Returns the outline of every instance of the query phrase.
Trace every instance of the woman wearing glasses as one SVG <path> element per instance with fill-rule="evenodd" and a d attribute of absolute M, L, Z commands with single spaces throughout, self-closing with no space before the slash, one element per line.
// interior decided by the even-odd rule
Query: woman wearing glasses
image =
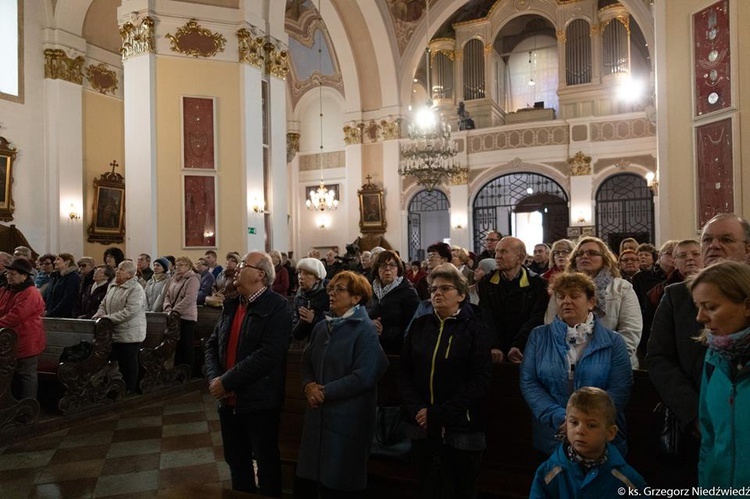
<path fill-rule="evenodd" d="M 551 267 L 541 276 L 548 282 L 557 274 L 564 271 L 568 264 L 572 252 L 574 248 L 573 242 L 567 239 L 561 239 L 553 243 L 551 250 Z"/>
<path fill-rule="evenodd" d="M 373 292 L 372 298 L 367 304 L 368 315 L 373 322 L 379 336 L 381 344 L 386 353 L 398 355 L 402 349 L 404 332 L 419 304 L 419 298 L 416 292 L 404 275 L 404 269 L 403 262 L 393 250 L 385 250 L 377 255 L 373 270 L 374 279 L 372 284 Z"/>
<path fill-rule="evenodd" d="M 192 261 L 186 256 L 180 256 L 175 259 L 175 273 L 169 282 L 163 304 L 163 311 L 167 313 L 174 311 L 180 313 L 180 337 L 176 348 L 174 360 L 175 365 L 188 363 L 192 372 L 195 366 L 195 353 L 193 342 L 198 317 L 197 306 L 197 299 L 200 286 L 200 279 L 198 275 L 193 269 Z"/>
<path fill-rule="evenodd" d="M 387 369 L 388 360 L 380 346 L 375 328 L 369 319 L 363 305 L 371 296 L 371 286 L 363 275 L 348 270 L 336 274 L 328 286 L 331 315 L 315 326 L 309 343 L 304 351 L 300 367 L 303 388 L 308 405 L 306 413 L 296 473 L 295 498 L 339 497 L 363 497 L 367 484 L 367 462 L 375 428 L 375 411 L 377 399 L 377 382 Z"/>
<path fill-rule="evenodd" d="M 580 239 L 572 254 L 566 272 L 581 272 L 589 276 L 594 282 L 596 290 L 596 305 L 593 312 L 600 320 L 603 326 L 620 334 L 625 341 L 633 368 L 637 366 L 636 350 L 640 341 L 643 323 L 639 302 L 631 284 L 620 276 L 616 257 L 601 239 L 589 236 Z M 549 325 L 558 313 L 556 300 L 550 300 L 544 322 Z"/>
<path fill-rule="evenodd" d="M 420 484 L 421 496 L 425 498 L 476 498 L 476 485 L 481 467 L 482 454 L 485 448 L 486 403 L 489 390 L 491 373 L 490 338 L 485 326 L 474 314 L 468 300 L 468 284 L 464 276 L 450 263 L 435 267 L 431 274 L 430 292 L 434 313 L 422 316 L 414 320 L 406 337 L 400 359 L 400 389 L 403 401 L 402 411 L 409 428 Z"/>

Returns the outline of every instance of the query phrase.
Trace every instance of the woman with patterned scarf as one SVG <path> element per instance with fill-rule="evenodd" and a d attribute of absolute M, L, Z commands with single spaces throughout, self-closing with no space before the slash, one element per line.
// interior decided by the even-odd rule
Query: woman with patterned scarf
<path fill-rule="evenodd" d="M 384 250 L 377 255 L 372 274 L 375 278 L 372 283 L 373 293 L 372 299 L 367 303 L 367 311 L 378 333 L 381 345 L 386 353 L 397 355 L 401 352 L 405 330 L 420 302 L 419 297 L 409 281 L 404 276 L 404 264 L 393 250 Z"/>
<path fill-rule="evenodd" d="M 745 487 L 750 485 L 750 460 L 747 450 L 750 445 L 750 354 L 750 268 L 747 264 L 730 261 L 724 261 L 710 266 L 694 276 L 688 285 L 698 310 L 697 321 L 706 326 L 699 339 L 709 347 L 706 354 L 699 399 L 699 419 L 701 439 L 698 468 L 698 482 L 701 487 Z"/>
<path fill-rule="evenodd" d="M 557 315 L 551 324 L 537 327 L 531 333 L 525 349 L 520 371 L 520 385 L 522 393 L 533 414 L 533 443 L 535 448 L 546 455 L 550 455 L 557 445 L 556 434 L 566 418 L 566 404 L 571 394 L 580 387 L 590 386 L 603 389 L 611 396 L 617 410 L 616 424 L 619 430 L 613 443 L 624 457 L 627 449 L 624 409 L 630 395 L 633 379 L 627 348 L 622 337 L 605 326 L 602 320 L 593 313 L 597 303 L 596 288 L 592 279 L 585 274 L 564 272 L 555 276 L 550 284 L 553 299 L 556 303 Z"/>
<path fill-rule="evenodd" d="M 638 364 L 636 352 L 642 334 L 643 320 L 639 302 L 631 284 L 620 277 L 617 259 L 601 239 L 589 236 L 581 238 L 572 253 L 566 272 L 581 272 L 589 276 L 594 282 L 596 290 L 596 306 L 593 312 L 605 327 L 612 330 L 622 336 L 627 347 L 632 367 L 636 368 Z M 557 313 L 556 300 L 550 299 L 545 319 L 545 324 L 550 324 Z"/>

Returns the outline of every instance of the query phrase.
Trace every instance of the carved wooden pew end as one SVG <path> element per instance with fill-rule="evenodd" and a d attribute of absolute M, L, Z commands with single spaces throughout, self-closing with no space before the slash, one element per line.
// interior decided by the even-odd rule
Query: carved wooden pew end
<path fill-rule="evenodd" d="M 11 385 L 16 365 L 17 343 L 17 334 L 11 329 L 3 327 L 0 331 L 0 432 L 34 423 L 38 419 L 40 408 L 39 402 L 34 399 L 26 399 L 18 400 L 11 394 Z"/>
<path fill-rule="evenodd" d="M 147 313 L 147 335 L 139 354 L 139 361 L 142 371 L 142 375 L 139 385 L 142 393 L 147 393 L 173 385 L 183 384 L 190 379 L 190 367 L 186 364 L 174 366 L 174 355 L 180 332 L 180 318 L 179 313 L 173 311 L 169 313 Z"/>

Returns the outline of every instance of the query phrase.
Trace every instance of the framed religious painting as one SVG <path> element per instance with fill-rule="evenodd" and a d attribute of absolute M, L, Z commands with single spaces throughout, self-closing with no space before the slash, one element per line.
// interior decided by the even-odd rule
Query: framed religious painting
<path fill-rule="evenodd" d="M 183 200 L 182 204 L 183 222 L 183 249 L 217 248 L 217 212 L 216 177 L 212 175 L 199 175 L 183 174 Z"/>
<path fill-rule="evenodd" d="M 739 157 L 734 145 L 739 144 L 739 133 L 736 115 L 732 115 L 705 123 L 694 127 L 695 148 L 696 184 L 697 230 L 701 229 L 714 215 L 725 212 L 730 213 L 741 213 L 740 200 L 736 186 L 740 185 L 740 166 L 735 164 L 735 158 Z"/>
<path fill-rule="evenodd" d="M 216 170 L 217 162 L 216 137 L 215 133 L 216 111 L 216 99 L 208 97 L 198 97 L 182 96 L 182 167 L 186 170 Z"/>
<path fill-rule="evenodd" d="M 13 214 L 15 207 L 12 195 L 13 173 L 13 167 L 17 152 L 4 137 L 0 137 L 0 220 L 5 221 L 9 221 L 13 220 Z"/>
<path fill-rule="evenodd" d="M 112 171 L 103 174 L 93 181 L 94 193 L 93 212 L 88 231 L 88 241 L 105 244 L 120 243 L 124 242 L 125 226 L 125 188 L 124 177 L 113 170 L 118 164 L 114 161 Z"/>
<path fill-rule="evenodd" d="M 383 189 L 370 182 L 370 178 L 368 176 L 368 183 L 362 186 L 358 192 L 360 215 L 360 222 L 359 224 L 361 233 L 380 233 L 385 232 L 387 224 L 385 217 L 384 196 Z"/>
<path fill-rule="evenodd" d="M 730 7 L 733 0 L 721 0 L 692 15 L 692 29 L 694 116 L 698 118 L 734 107 L 735 99 L 732 82 L 735 72 L 733 68 L 733 43 L 730 36 L 730 31 L 735 30 L 736 26 Z"/>

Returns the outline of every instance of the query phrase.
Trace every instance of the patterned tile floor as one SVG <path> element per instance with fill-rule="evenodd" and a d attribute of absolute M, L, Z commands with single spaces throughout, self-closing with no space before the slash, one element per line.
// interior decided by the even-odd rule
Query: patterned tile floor
<path fill-rule="evenodd" d="M 22 439 L 0 449 L 0 498 L 5 499 L 26 498 L 155 497 L 159 492 L 192 483 L 213 485 L 217 488 L 230 488 L 229 471 L 223 457 L 220 427 L 214 401 L 204 388 L 118 414 L 87 419 L 56 432 Z"/>

